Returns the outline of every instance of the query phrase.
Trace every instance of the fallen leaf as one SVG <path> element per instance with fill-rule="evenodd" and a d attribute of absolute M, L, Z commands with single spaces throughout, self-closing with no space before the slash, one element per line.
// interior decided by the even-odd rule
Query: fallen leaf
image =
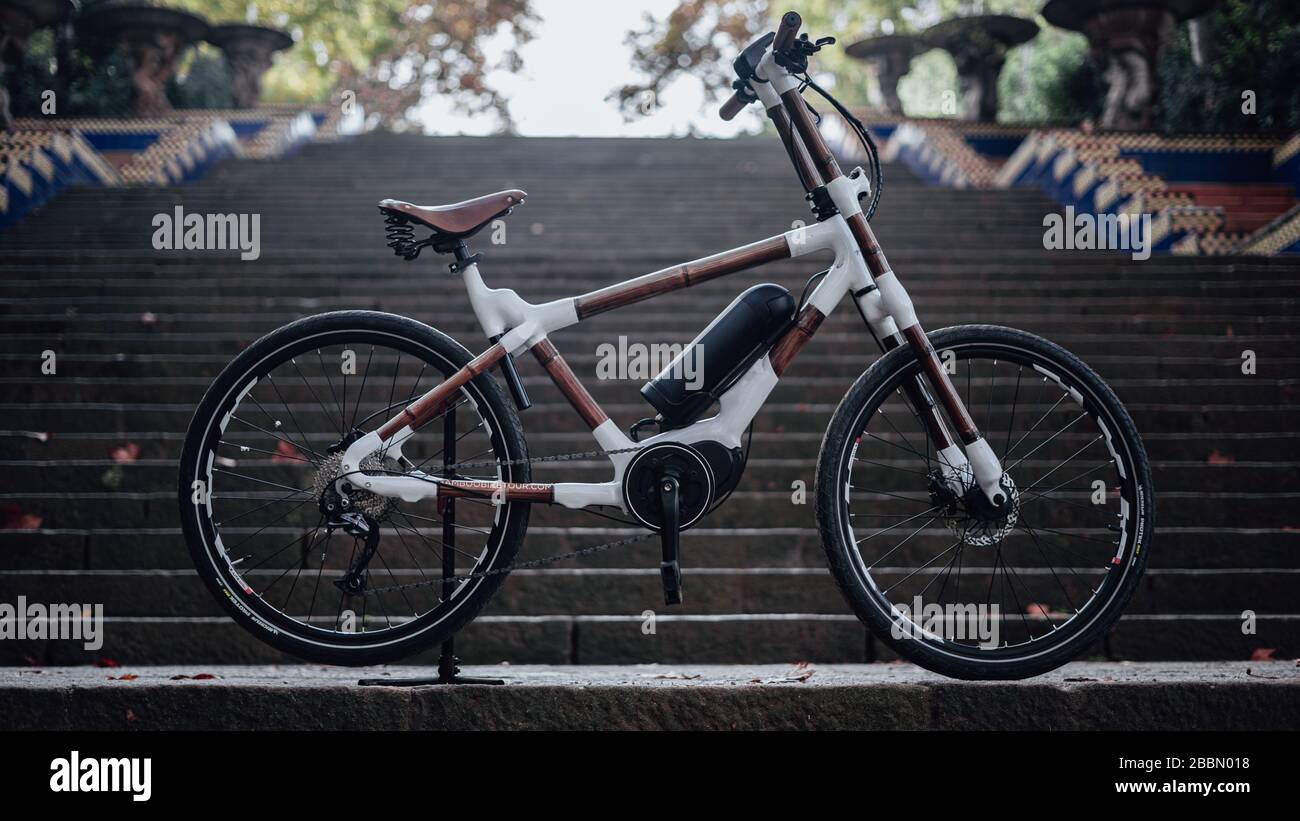
<path fill-rule="evenodd" d="M 109 680 L 128 681 L 132 681 L 136 680 L 140 677 L 135 674 L 124 674 L 118 677 L 110 676 L 108 678 Z"/>
<path fill-rule="evenodd" d="M 1235 457 L 1222 453 L 1217 449 L 1213 449 L 1207 457 L 1207 464 L 1220 465 L 1235 464 Z"/>
<path fill-rule="evenodd" d="M 301 455 L 298 449 L 284 440 L 280 440 L 276 448 L 276 452 L 272 457 L 272 463 L 301 462 L 305 461 Z"/>
<path fill-rule="evenodd" d="M 1251 653 L 1250 661 L 1270 661 L 1277 660 L 1273 657 L 1276 652 L 1276 648 L 1257 648 Z"/>
<path fill-rule="evenodd" d="M 37 514 L 24 512 L 17 503 L 8 503 L 0 507 L 0 529 L 19 530 L 35 530 L 40 528 L 43 522 L 43 517 Z"/>
<path fill-rule="evenodd" d="M 140 446 L 134 442 L 127 442 L 126 444 L 112 449 L 109 456 L 117 463 L 130 463 L 135 462 L 139 455 L 140 451 Z"/>

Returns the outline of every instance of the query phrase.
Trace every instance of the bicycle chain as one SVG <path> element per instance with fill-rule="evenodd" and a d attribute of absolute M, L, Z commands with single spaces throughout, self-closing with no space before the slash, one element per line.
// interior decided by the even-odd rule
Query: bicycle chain
<path fill-rule="evenodd" d="M 569 552 L 513 564 L 502 568 L 417 582 L 405 585 L 393 585 L 365 590 L 359 595 L 366 596 L 439 585 L 449 582 L 457 583 L 510 573 L 516 570 L 539 567 L 570 559 L 591 555 L 648 539 L 659 534 L 650 532 Z M 639 446 L 609 450 L 601 450 L 508 460 L 454 463 L 445 467 L 451 469 L 471 467 L 495 467 L 542 462 L 574 461 L 580 459 L 619 454 L 641 450 L 643 446 Z"/>
<path fill-rule="evenodd" d="M 551 462 L 570 461 L 601 456 L 607 456 L 641 450 L 643 446 L 639 446 L 608 450 L 600 450 L 517 459 L 474 462 L 458 462 L 444 467 L 452 469 L 459 469 L 465 467 L 494 467 L 543 462 Z"/>
<path fill-rule="evenodd" d="M 514 564 L 503 568 L 418 582 L 406 585 L 392 585 L 387 587 L 368 589 L 362 592 L 362 596 L 440 585 L 446 582 L 454 582 L 469 581 L 512 572 L 516 570 L 540 567 L 563 560 L 591 555 L 651 538 L 659 534 L 651 532 L 565 553 Z"/>

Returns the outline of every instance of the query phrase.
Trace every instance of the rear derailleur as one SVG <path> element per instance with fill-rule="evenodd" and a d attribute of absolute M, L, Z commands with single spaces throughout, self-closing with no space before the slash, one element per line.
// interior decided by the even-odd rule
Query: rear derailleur
<path fill-rule="evenodd" d="M 361 512 L 347 509 L 352 506 L 331 487 L 322 494 L 319 507 L 325 518 L 325 525 L 329 533 L 338 530 L 363 541 L 359 550 L 355 550 L 347 571 L 341 578 L 333 580 L 333 584 L 347 595 L 354 596 L 364 595 L 368 577 L 368 565 L 378 549 L 380 537 L 380 528 L 377 520 Z"/>

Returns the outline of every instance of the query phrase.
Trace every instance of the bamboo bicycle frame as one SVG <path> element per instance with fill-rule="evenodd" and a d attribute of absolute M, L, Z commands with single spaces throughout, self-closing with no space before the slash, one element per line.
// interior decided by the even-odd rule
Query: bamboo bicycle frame
<path fill-rule="evenodd" d="M 830 311 L 849 293 L 884 352 L 906 344 L 915 352 L 924 374 L 905 383 L 906 397 L 936 443 L 938 460 L 946 476 L 954 477 L 967 470 L 994 504 L 1000 504 L 1002 469 L 959 396 L 915 315 L 911 300 L 892 270 L 858 203 L 861 182 L 845 176 L 816 127 L 795 78 L 777 64 L 769 50 L 756 74 L 770 79 L 750 84 L 776 128 L 806 192 L 824 187 L 839 212 L 821 222 L 711 256 L 681 264 L 574 297 L 537 305 L 527 303 L 510 290 L 489 289 L 482 281 L 476 263 L 462 270 L 475 312 L 493 345 L 376 430 L 351 445 L 342 459 L 345 478 L 365 456 L 381 448 L 399 448 L 402 440 L 436 417 L 460 387 L 484 373 L 505 356 L 530 350 L 606 452 L 660 443 L 711 440 L 738 445 L 740 435 L 800 350 L 809 342 Z M 721 399 L 720 414 L 634 444 L 616 426 L 583 385 L 548 338 L 548 333 L 609 311 L 764 264 L 821 250 L 833 250 L 836 261 L 782 336 Z M 622 504 L 621 474 L 630 456 L 614 453 L 615 479 L 604 483 L 522 484 L 416 476 L 366 476 L 367 491 L 412 500 L 432 496 L 488 496 L 505 501 L 555 502 L 571 507 Z M 957 432 L 950 435 L 945 416 Z"/>

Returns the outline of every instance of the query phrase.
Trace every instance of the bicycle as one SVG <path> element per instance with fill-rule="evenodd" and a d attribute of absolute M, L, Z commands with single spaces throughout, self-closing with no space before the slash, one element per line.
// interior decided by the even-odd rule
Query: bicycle
<path fill-rule="evenodd" d="M 682 601 L 680 534 L 722 503 L 739 482 L 748 458 L 747 429 L 794 359 L 841 300 L 851 300 L 883 354 L 849 388 L 826 429 L 816 471 L 816 517 L 831 574 L 854 613 L 887 647 L 930 670 L 963 679 L 1021 678 L 1054 669 L 1092 645 L 1117 621 L 1143 570 L 1152 538 L 1153 494 L 1147 458 L 1134 424 L 1113 391 L 1081 360 L 1044 338 L 1004 327 L 969 324 L 926 333 L 869 224 L 882 190 L 879 161 L 865 128 L 807 75 L 808 59 L 834 39 L 810 40 L 792 11 L 737 57 L 735 91 L 721 110 L 726 120 L 758 100 L 775 126 L 818 219 L 807 226 L 577 296 L 536 304 L 486 285 L 466 240 L 525 201 L 515 189 L 441 207 L 386 200 L 379 203 L 393 252 L 412 260 L 426 247 L 451 256 L 490 346 L 477 356 L 439 330 L 393 314 L 347 310 L 300 319 L 259 339 L 222 371 L 196 409 L 181 458 L 179 496 L 184 531 L 198 573 L 235 620 L 275 647 L 310 660 L 355 665 L 393 661 L 447 639 L 475 617 L 510 572 L 658 536 L 665 602 Z M 755 285 L 741 295 L 641 392 L 658 413 L 623 432 L 604 412 L 550 341 L 550 334 L 594 316 L 756 266 L 821 251 L 834 253 L 833 265 L 813 277 L 799 300 L 778 284 Z M 607 481 L 536 483 L 518 413 L 530 405 L 512 357 L 529 350 L 590 430 L 600 450 L 543 460 L 604 458 L 614 473 Z M 514 565 L 535 504 L 624 512 L 644 531 L 636 537 Z M 847 118 L 869 149 L 870 169 L 843 174 L 802 95 L 812 86 Z M 702 354 L 707 365 L 700 380 L 682 374 L 683 357 Z M 491 374 L 499 367 L 510 397 Z"/>

